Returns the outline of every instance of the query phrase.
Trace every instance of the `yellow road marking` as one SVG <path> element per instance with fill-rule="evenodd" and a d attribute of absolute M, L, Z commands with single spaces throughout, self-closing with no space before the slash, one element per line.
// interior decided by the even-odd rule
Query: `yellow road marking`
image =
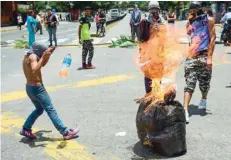
<path fill-rule="evenodd" d="M 81 82 L 64 85 L 60 85 L 49 87 L 46 88 L 48 92 L 54 92 L 61 89 L 68 88 L 73 88 L 84 87 L 95 86 L 105 84 L 113 83 L 126 80 L 129 79 L 131 79 L 135 77 L 134 75 L 119 75 L 115 76 L 112 76 L 101 78 L 90 80 L 83 81 Z M 16 91 L 14 92 L 13 92 L 1 94 L 1 103 L 7 102 L 10 101 L 24 99 L 28 97 L 25 91 Z"/>
<path fill-rule="evenodd" d="M 60 138 L 47 138 L 47 139 L 44 150 L 47 154 L 56 160 L 92 160 L 92 157 L 85 151 L 84 146 L 79 144 L 74 140 L 68 141 L 64 141 Z M 12 130 L 15 129 L 20 129 L 25 121 L 24 119 L 15 114 L 11 112 L 4 112 L 1 116 L 1 133 L 5 134 L 14 133 Z M 44 142 L 44 140 L 39 140 L 39 138 L 36 140 L 30 142 L 39 143 Z M 40 129 L 34 128 L 33 129 L 34 133 Z M 18 134 L 18 133 L 14 135 L 18 137 L 23 137 Z"/>
<path fill-rule="evenodd" d="M 86 87 L 99 85 L 113 83 L 120 81 L 121 81 L 134 78 L 136 76 L 130 75 L 117 75 L 119 76 L 114 76 L 106 77 L 98 79 L 93 80 L 89 80 L 77 83 L 73 88 L 82 87 Z"/>
<path fill-rule="evenodd" d="M 24 119 L 18 116 L 13 114 L 14 113 L 9 112 L 5 112 L 2 116 L 1 114 L 1 133 L 10 133 L 12 128 L 21 128 L 24 122 Z"/>

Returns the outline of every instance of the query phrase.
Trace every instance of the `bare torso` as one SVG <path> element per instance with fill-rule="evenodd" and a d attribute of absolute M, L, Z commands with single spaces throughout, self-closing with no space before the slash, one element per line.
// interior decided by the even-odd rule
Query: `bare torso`
<path fill-rule="evenodd" d="M 24 56 L 23 63 L 23 68 L 24 74 L 27 80 L 27 85 L 37 85 L 42 84 L 42 79 L 41 70 L 38 71 L 34 73 L 32 71 L 31 65 L 29 60 L 29 56 Z"/>

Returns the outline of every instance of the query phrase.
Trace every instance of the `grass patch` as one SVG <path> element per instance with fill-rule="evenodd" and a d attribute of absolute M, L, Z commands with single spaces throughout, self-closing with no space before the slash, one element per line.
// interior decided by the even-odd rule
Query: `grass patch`
<path fill-rule="evenodd" d="M 21 49 L 26 48 L 28 48 L 28 42 L 24 40 L 15 40 L 15 46 L 13 47 Z"/>

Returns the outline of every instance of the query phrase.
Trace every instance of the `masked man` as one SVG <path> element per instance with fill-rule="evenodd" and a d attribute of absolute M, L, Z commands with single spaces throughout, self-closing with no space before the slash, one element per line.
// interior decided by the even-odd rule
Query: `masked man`
<path fill-rule="evenodd" d="M 215 23 L 213 18 L 208 16 L 204 14 L 201 8 L 200 2 L 191 2 L 189 8 L 189 19 L 186 26 L 187 34 L 191 37 L 191 41 L 189 53 L 185 63 L 185 73 L 186 85 L 184 91 L 184 107 L 185 111 L 186 123 L 189 123 L 189 119 L 188 106 L 195 88 L 197 80 L 199 81 L 199 87 L 202 95 L 201 100 L 198 107 L 200 109 L 206 109 L 207 101 L 207 96 L 210 86 L 210 82 L 212 74 L 212 57 L 214 49 L 216 36 L 215 31 Z"/>

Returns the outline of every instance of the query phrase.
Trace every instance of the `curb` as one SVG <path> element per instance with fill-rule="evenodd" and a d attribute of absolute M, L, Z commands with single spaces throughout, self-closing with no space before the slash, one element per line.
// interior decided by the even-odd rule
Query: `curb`
<path fill-rule="evenodd" d="M 19 30 L 18 28 L 4 29 L 2 29 L 1 27 L 1 32 L 6 32 L 10 31 Z M 25 28 L 26 27 L 22 27 L 21 30 L 24 30 Z"/>
<path fill-rule="evenodd" d="M 58 45 L 58 47 L 65 47 L 72 46 L 81 47 L 83 45 L 75 44 L 66 44 L 62 45 Z M 97 43 L 99 44 L 94 44 L 94 46 L 99 46 L 106 45 L 110 45 L 112 43 Z"/>
<path fill-rule="evenodd" d="M 215 26 L 217 26 L 221 27 L 223 25 L 221 24 L 215 24 Z"/>

